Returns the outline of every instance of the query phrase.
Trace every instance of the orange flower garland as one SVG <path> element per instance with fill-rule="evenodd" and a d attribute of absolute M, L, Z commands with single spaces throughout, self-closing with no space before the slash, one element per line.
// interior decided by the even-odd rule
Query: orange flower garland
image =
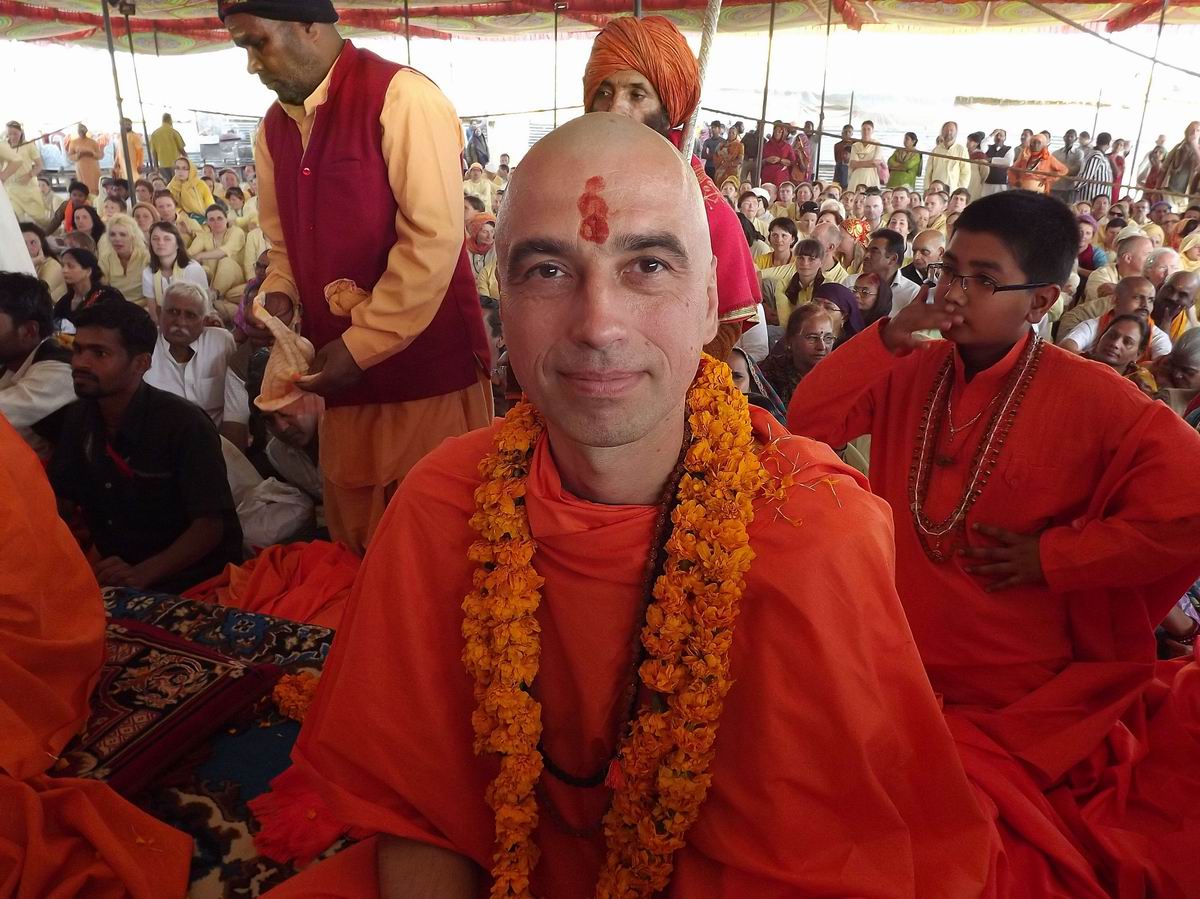
<path fill-rule="evenodd" d="M 307 671 L 296 674 L 283 675 L 273 688 L 272 697 L 282 715 L 302 723 L 314 698 L 319 682 L 319 676 Z"/>
<path fill-rule="evenodd" d="M 704 355 L 686 402 L 692 437 L 678 491 L 663 574 L 656 580 L 641 637 L 647 655 L 638 674 L 655 699 L 640 711 L 618 748 L 613 801 L 604 823 L 607 851 L 596 889 L 599 897 L 645 897 L 667 886 L 673 867 L 673 857 L 697 816 L 711 782 L 709 768 L 723 701 L 731 685 L 729 655 L 745 577 L 754 556 L 748 537 L 755 497 L 763 493 L 769 478 L 756 453 L 745 398 L 734 386 L 727 366 Z M 482 537 L 471 546 L 468 557 L 479 565 L 463 607 L 464 664 L 475 681 L 474 751 L 500 754 L 500 771 L 485 797 L 497 816 L 491 897 L 528 897 L 539 852 L 531 837 L 539 820 L 534 790 L 542 770 L 540 704 L 528 693 L 538 671 L 540 644 L 536 613 L 543 581 L 532 565 L 534 546 L 524 508 L 525 482 L 542 422 L 527 402 L 512 409 L 495 435 L 495 450 L 479 464 L 483 480 L 475 494 L 477 510 L 470 523 Z"/>

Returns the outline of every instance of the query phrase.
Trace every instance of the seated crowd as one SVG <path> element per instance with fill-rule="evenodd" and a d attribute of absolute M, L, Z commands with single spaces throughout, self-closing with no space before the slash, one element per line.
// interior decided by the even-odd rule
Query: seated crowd
<path fill-rule="evenodd" d="M 1162 444 L 1194 438 L 1200 424 L 1200 125 L 1192 123 L 1180 147 L 1159 154 L 1125 187 L 1125 141 L 1073 132 L 1051 153 L 1049 133 L 1027 130 L 1009 145 L 1004 131 L 973 132 L 961 143 L 956 122 L 946 122 L 928 154 L 910 131 L 897 148 L 881 145 L 869 120 L 857 138 L 848 124 L 832 147 L 832 180 L 821 180 L 821 134 L 775 121 L 769 139 L 736 123 L 710 122 L 690 167 L 652 134 L 627 122 L 615 97 L 621 77 L 635 71 L 617 63 L 603 81 L 615 98 L 604 106 L 599 73 L 586 86 L 587 111 L 601 113 L 555 131 L 522 162 L 520 175 L 507 156 L 462 166 L 464 228 L 450 230 L 462 259 L 454 277 L 473 278 L 493 366 L 490 375 L 496 414 L 518 411 L 495 428 L 495 455 L 478 458 L 493 439 L 480 430 L 428 447 L 394 503 L 395 484 L 367 498 L 379 527 L 318 699 L 298 745 L 294 772 L 323 763 L 351 832 L 380 833 L 380 877 L 389 849 L 429 843 L 434 870 L 470 868 L 457 895 L 470 895 L 489 857 L 499 872 L 506 856 L 532 840 L 537 812 L 509 807 L 501 789 L 445 812 L 441 803 L 454 792 L 417 773 L 419 766 L 389 765 L 390 740 L 430 769 L 455 765 L 486 786 L 492 775 L 483 749 L 528 736 L 508 709 L 531 702 L 533 678 L 507 656 L 491 670 L 471 654 L 512 641 L 522 625 L 490 618 L 487 637 L 473 636 L 455 608 L 452 626 L 437 608 L 444 583 L 452 583 L 467 612 L 504 601 L 489 585 L 517 557 L 514 535 L 531 535 L 539 512 L 562 530 L 522 548 L 535 595 L 542 580 L 528 558 L 550 559 L 544 597 L 565 615 L 573 577 L 589 589 L 614 592 L 642 576 L 653 599 L 641 607 L 647 634 L 653 630 L 648 610 L 669 576 L 698 580 L 716 563 L 701 553 L 692 569 L 676 563 L 681 540 L 663 520 L 685 519 L 684 504 L 658 523 L 647 566 L 641 547 L 651 522 L 608 560 L 597 546 L 573 545 L 629 523 L 614 517 L 648 505 L 651 499 L 620 489 L 591 499 L 564 475 L 574 465 L 608 488 L 601 466 L 533 450 L 542 427 L 557 450 L 574 432 L 656 426 L 640 408 L 634 422 L 593 421 L 566 402 L 555 405 L 556 377 L 590 400 L 620 387 L 593 376 L 603 323 L 569 321 L 565 301 L 604 306 L 581 285 L 603 282 L 610 201 L 613 221 L 650 246 L 632 277 L 656 302 L 614 302 L 615 316 L 644 327 L 647 347 L 678 343 L 679 396 L 664 413 L 680 412 L 682 435 L 662 442 L 680 498 L 695 490 L 713 502 L 696 515 L 752 501 L 732 481 L 771 466 L 776 517 L 741 523 L 725 517 L 715 543 L 734 532 L 748 550 L 752 524 L 760 563 L 706 584 L 705 595 L 771 595 L 778 603 L 745 603 L 756 645 L 739 644 L 734 684 L 741 678 L 759 700 L 777 690 L 778 752 L 754 739 L 716 753 L 714 717 L 702 725 L 656 735 L 650 741 L 679 740 L 678 760 L 665 762 L 655 782 L 663 797 L 678 793 L 703 801 L 709 780 L 719 785 L 705 810 L 725 829 L 698 829 L 663 854 L 678 852 L 675 895 L 1038 895 L 1038 882 L 1079 886 L 1053 895 L 1138 896 L 1142 871 L 1116 870 L 1140 849 L 1137 827 L 1104 829 L 1118 803 L 1107 794 L 1137 792 L 1108 778 L 1132 777 L 1133 756 L 1149 754 L 1139 738 L 1181 746 L 1179 717 L 1151 722 L 1167 691 L 1142 690 L 1146 665 L 1108 675 L 1087 651 L 1117 667 L 1137 654 L 1108 644 L 1140 627 L 1149 653 L 1151 627 L 1163 661 L 1190 653 L 1200 626 L 1198 587 L 1192 587 L 1162 623 L 1162 609 L 1137 593 L 1132 615 L 1117 590 L 1144 587 L 1102 583 L 1101 564 L 1136 548 L 1147 565 L 1163 509 L 1148 524 L 1126 508 L 1118 463 L 1141 488 L 1145 471 L 1168 456 Z M 102 179 L 83 126 L 73 154 L 79 176 L 64 199 L 10 189 L 34 275 L 0 271 L 0 413 L 39 457 L 67 525 L 101 586 L 182 593 L 263 549 L 238 479 L 247 467 L 308 499 L 305 516 L 275 542 L 322 534 L 337 479 L 322 477 L 318 445 L 353 442 L 357 434 L 320 430 L 329 420 L 362 422 L 363 454 L 393 449 L 368 435 L 367 417 L 336 419 L 337 400 L 303 385 L 335 376 L 337 358 L 311 354 L 283 379 L 298 380 L 311 403 L 272 409 L 262 384 L 300 338 L 301 310 L 267 280 L 282 277 L 260 224 L 255 166 L 197 166 L 173 138 L 165 169 L 136 158 L 126 169 Z M 368 701 L 420 676 L 422 652 L 459 672 L 460 654 L 482 672 L 474 686 L 445 678 L 419 701 L 399 688 L 397 722 L 442 715 L 463 730 L 492 716 L 495 733 L 447 750 L 417 727 L 381 725 L 388 738 L 364 741 L 362 768 L 382 771 L 377 788 L 357 794 L 348 785 L 361 776 L 350 716 L 365 718 L 347 699 Z M 1093 440 L 1089 461 L 1061 477 L 1031 449 L 1030 421 L 1043 421 L 1062 447 L 1064 392 L 1077 383 L 1115 398 L 1112 420 L 1083 403 Z M 629 202 L 639 172 L 611 174 L 607 195 L 589 181 L 577 202 L 546 188 L 576 176 L 565 159 L 596 165 L 618 140 L 629 140 L 656 175 L 646 181 L 687 213 L 676 217 L 669 203 L 650 211 Z M 1030 484 L 1029 527 L 1018 535 L 965 517 L 996 465 L 1019 407 L 1029 393 L 1017 439 L 994 476 L 1008 485 L 1008 500 Z M 728 424 L 691 406 L 704 391 L 694 388 L 695 359 L 700 347 L 728 364 L 734 387 L 725 408 L 754 408 L 734 453 Z M 428 636 L 402 627 L 387 677 L 375 677 L 378 645 L 397 616 L 389 592 L 404 577 L 419 585 L 414 602 L 439 623 Z M 560 874 L 560 885 L 591 878 L 605 854 L 570 850 L 579 835 L 555 820 L 557 806 L 538 794 L 550 811 L 540 837 L 559 866 L 567 859 L 585 873 Z M 593 779 L 555 770 L 541 742 L 530 794 L 545 761 L 560 796 L 573 781 L 625 791 L 625 778 L 648 777 L 618 751 Z M 1164 536 L 1161 591 L 1172 601 L 1195 579 L 1189 540 L 1173 532 Z M 557 640 L 594 641 L 595 649 L 615 633 L 590 634 L 588 617 L 545 627 L 548 665 L 562 669 L 579 649 L 568 652 Z M 798 643 L 811 638 L 817 690 L 781 688 L 777 674 L 766 676 Z M 461 513 L 494 487 L 514 517 L 481 540 L 467 530 L 488 517 Z M 504 445 L 521 421 L 520 397 L 538 402 L 542 417 L 521 461 Z M 753 299 L 728 317 L 722 279 L 743 256 Z M 730 772 L 758 776 L 765 769 L 783 798 L 763 797 L 745 783 L 739 799 L 721 794 Z M 558 327 L 555 347 L 588 345 L 575 371 L 564 361 L 531 360 L 538 342 Z M 828 603 L 806 603 L 788 568 L 800 557 L 820 579 Z M 1158 870 L 1189 868 L 1190 849 L 1165 843 L 1144 850 Z M 864 831 L 832 834 L 844 823 L 841 799 L 829 783 L 860 798 Z M 796 774 L 787 753 L 798 737 L 811 738 L 822 764 Z M 757 803 L 773 807 L 793 831 L 745 828 Z M 789 490 L 817 510 L 800 540 L 791 529 Z M 714 629 L 709 655 L 728 662 L 735 609 Z M 827 838 L 833 848 L 791 865 L 788 842 Z M 731 734 L 764 720 L 750 713 L 745 691 L 731 700 Z M 1063 508 L 1125 531 L 1094 536 L 1066 523 Z M 1093 700 L 1092 678 L 1111 677 L 1112 708 L 1078 712 Z M 692 457 L 703 450 L 741 461 L 692 476 Z M 637 712 L 644 657 L 636 640 L 627 702 Z M 715 775 L 675 778 L 668 766 L 716 759 Z M 983 610 L 996 589 L 1013 599 L 993 632 Z M 953 452 L 956 435 L 987 426 L 976 455 Z M 482 565 L 465 573 L 442 563 L 461 543 Z M 666 822 L 633 830 L 629 839 L 667 845 Z M 949 634 L 940 602 L 953 596 L 969 607 Z M 587 705 L 544 677 L 559 710 Z M 663 681 L 693 675 L 711 660 L 694 656 L 676 672 L 663 671 Z M 603 237 L 581 220 L 588 204 L 603 206 Z M 865 629 L 861 647 L 834 644 L 856 621 Z M 514 257 L 539 257 L 535 273 L 514 277 Z M 961 473 L 967 488 L 956 512 L 947 482 Z M 1095 595 L 1105 605 L 1094 617 L 1078 610 L 1078 599 Z M 681 648 L 701 629 L 680 612 Z M 590 449 L 629 449 L 617 439 L 575 442 Z M 529 868 L 514 877 L 513 896 L 529 894 Z M 924 508 L 943 504 L 951 516 L 941 529 Z M 844 529 L 853 559 L 831 562 Z M 493 855 L 493 824 L 498 838 L 530 826 Z M 666 310 L 664 280 L 685 284 Z M 1064 596 L 1061 620 L 1037 617 Z M 929 766 L 910 764 L 924 743 L 933 754 Z M 846 689 L 846 696 L 821 707 L 818 694 Z M 729 223 L 737 259 L 718 241 Z M 389 345 L 377 355 L 395 358 L 413 344 Z M 963 858 L 941 857 L 942 848 L 959 841 Z M 700 691 L 662 705 L 712 700 Z M 1097 583 L 1064 584 L 1062 570 Z M 1002 507 L 994 489 L 983 521 Z M 612 562 L 619 579 L 588 566 Z M 800 810 L 809 800 L 821 813 L 812 821 Z M 263 193 L 263 216 L 270 222 L 272 192 Z M 1027 635 L 1028 622 L 1042 622 L 1046 634 Z M 724 366 L 701 360 L 725 384 Z M 1168 826 L 1156 819 L 1142 829 L 1158 834 Z M 997 683 L 995 671 L 1014 672 L 1012 683 Z M 331 309 L 340 295 L 322 280 Z M 494 698 L 503 675 L 512 694 Z M 581 277 L 558 277 L 576 263 Z M 660 508 L 670 512 L 675 493 Z"/>

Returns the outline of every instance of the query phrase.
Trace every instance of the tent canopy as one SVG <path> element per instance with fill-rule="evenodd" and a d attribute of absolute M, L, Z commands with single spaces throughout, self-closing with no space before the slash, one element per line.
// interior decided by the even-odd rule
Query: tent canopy
<path fill-rule="evenodd" d="M 1108 31 L 1119 31 L 1150 19 L 1156 23 L 1161 7 L 1159 0 L 1111 3 L 1086 0 L 1031 5 L 1023 0 L 833 0 L 832 23 L 856 30 L 866 27 L 895 26 L 932 30 L 1058 26 L 1048 10 L 1082 23 L 1103 24 Z M 424 0 L 411 0 L 409 10 L 410 35 L 423 38 L 493 38 L 543 36 L 553 31 L 555 0 L 496 0 L 448 5 Z M 228 35 L 215 15 L 215 3 L 195 0 L 136 0 L 136 8 L 128 20 L 137 53 L 177 54 L 228 46 Z M 42 3 L 0 0 L 0 38 L 28 41 L 51 41 L 104 47 L 104 31 L 99 0 L 48 0 Z M 350 36 L 404 35 L 406 29 L 403 5 L 372 0 L 352 0 L 338 4 L 343 32 Z M 559 0 L 559 30 L 566 33 L 595 31 L 614 16 L 632 12 L 633 0 Z M 770 5 L 759 0 L 724 0 L 718 28 L 721 33 L 767 31 Z M 825 27 L 828 11 L 826 0 L 790 0 L 777 4 L 776 28 Z M 700 31 L 706 0 L 644 0 L 643 12 L 666 15 L 685 31 Z M 1172 0 L 1165 20 L 1172 24 L 1200 24 L 1200 0 Z M 113 8 L 114 35 L 125 44 L 126 20 Z"/>

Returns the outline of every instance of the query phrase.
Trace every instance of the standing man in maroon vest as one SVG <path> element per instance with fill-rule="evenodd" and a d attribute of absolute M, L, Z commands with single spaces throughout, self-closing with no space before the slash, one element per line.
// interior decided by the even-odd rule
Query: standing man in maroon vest
<path fill-rule="evenodd" d="M 488 424 L 492 414 L 487 347 L 472 270 L 464 248 L 460 123 L 449 100 L 420 72 L 387 61 L 342 39 L 334 25 L 338 17 L 330 0 L 221 0 L 218 10 L 236 45 L 248 52 L 248 70 L 278 95 L 259 129 L 255 146 L 261 227 L 271 244 L 268 274 L 261 288 L 268 310 L 288 322 L 299 313 L 302 333 L 314 343 L 318 354 L 301 388 L 325 396 L 326 408 L 320 427 L 320 463 L 325 480 L 326 515 L 332 536 L 362 552 L 399 481 L 420 458 L 446 438 Z"/>

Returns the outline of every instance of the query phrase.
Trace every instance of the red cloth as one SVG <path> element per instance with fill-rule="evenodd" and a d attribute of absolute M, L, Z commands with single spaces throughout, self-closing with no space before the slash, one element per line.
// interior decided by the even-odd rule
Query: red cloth
<path fill-rule="evenodd" d="M 1195 666 L 1156 665 L 1153 629 L 1200 573 L 1200 488 L 1193 471 L 1200 438 L 1165 405 L 1153 401 L 1105 367 L 1048 345 L 993 473 L 968 518 L 968 524 L 984 523 L 1022 534 L 1042 532 L 1039 549 L 1047 583 L 985 593 L 986 580 L 966 573 L 959 559 L 937 565 L 923 552 L 909 507 L 908 479 L 923 406 L 952 343 L 934 340 L 901 359 L 886 351 L 876 326 L 844 345 L 800 383 L 788 409 L 792 430 L 836 444 L 871 433 L 871 486 L 895 509 L 898 583 L 902 600 L 934 689 L 940 693 L 965 766 L 1004 841 L 1006 857 L 993 886 L 998 895 L 1050 897 L 1200 896 L 1200 818 L 1194 811 L 1200 783 L 1200 677 Z M 965 383 L 957 353 L 952 401 L 956 422 L 981 416 L 948 467 L 935 467 L 925 509 L 935 522 L 949 514 L 961 496 L 990 403 L 1024 347 L 1019 343 L 1004 360 Z M 993 545 L 990 540 L 968 532 L 969 545 Z"/>
<path fill-rule="evenodd" d="M 747 324 L 761 300 L 760 280 L 736 212 L 723 198 L 713 181 L 705 174 L 703 161 L 692 155 L 691 163 L 701 189 L 710 233 L 711 250 L 717 262 L 718 314 L 721 323 L 742 321 Z M 672 132 L 672 139 L 678 147 L 679 132 Z"/>
<path fill-rule="evenodd" d="M 1108 158 L 1112 165 L 1114 174 L 1113 180 L 1112 203 L 1119 202 L 1122 184 L 1124 177 L 1126 163 L 1126 159 L 1124 155 L 1113 153 Z"/>
<path fill-rule="evenodd" d="M 268 546 L 254 558 L 240 565 L 229 564 L 221 574 L 192 588 L 186 595 L 191 598 L 214 602 L 248 611 L 334 628 L 338 626 L 360 563 L 359 558 L 342 544 L 323 541 Z"/>
<path fill-rule="evenodd" d="M 102 781 L 49 777 L 45 773 L 90 714 L 89 697 L 103 662 L 104 614 L 99 588 L 78 546 L 57 513 L 54 497 L 35 454 L 0 415 L 0 896 L 22 899 L 118 899 L 169 899 L 185 895 L 192 840 L 130 805 Z"/>
<path fill-rule="evenodd" d="M 777 157 L 782 161 L 778 163 L 768 163 L 764 161 L 761 172 L 761 182 L 778 185 L 789 179 L 792 164 L 796 162 L 796 153 L 792 146 L 785 140 L 776 140 L 772 138 L 767 140 L 764 146 L 762 155 L 764 160 L 770 157 Z"/>
<path fill-rule="evenodd" d="M 960 768 L 896 600 L 891 564 L 893 535 L 885 506 L 863 489 L 865 481 L 822 446 L 788 437 L 777 444 L 797 482 L 783 510 L 799 529 L 762 504 L 749 531 L 756 559 L 750 569 L 732 651 L 733 686 L 724 707 L 709 793 L 663 897 L 738 899 L 810 895 L 964 897 L 982 890 L 994 845 Z M 369 549 L 345 619 L 294 753 L 296 761 L 326 778 L 321 787 L 334 812 L 354 825 L 449 848 L 489 869 L 495 821 L 483 798 L 498 762 L 472 753 L 472 683 L 462 667 L 461 598 L 469 592 L 473 567 L 467 560 L 479 460 L 491 448 L 491 428 L 446 441 L 404 479 Z M 525 499 L 544 586 L 540 671 L 534 689 L 543 707 L 544 738 L 558 764 L 572 771 L 590 770 L 611 751 L 622 709 L 630 639 L 656 507 L 596 505 L 574 498 L 562 487 L 544 436 L 536 451 Z M 544 811 L 535 837 L 543 854 L 532 885 L 535 896 L 591 896 L 604 850 L 601 836 L 577 839 L 559 832 Z M 274 895 L 312 896 L 320 879 L 322 897 L 375 895 L 373 852 L 363 851 L 323 861 Z M 545 775 L 541 782 L 568 819 L 578 825 L 598 819 L 608 803 L 607 789 L 574 790 Z M 756 431 L 762 439 L 774 420 L 756 409 Z"/>
<path fill-rule="evenodd" d="M 272 104 L 262 124 L 274 166 L 274 182 L 262 189 L 274 190 L 288 256 L 303 308 L 302 329 L 318 350 L 340 337 L 353 319 L 333 313 L 324 295 L 325 286 L 339 279 L 350 279 L 369 292 L 388 268 L 390 252 L 396 241 L 397 205 L 381 148 L 382 130 L 379 119 L 392 77 L 403 68 L 346 41 L 331 76 L 327 101 L 315 117 L 306 148 L 297 127 L 278 103 Z M 489 351 L 480 314 L 474 274 L 465 249 L 465 234 L 456 267 L 437 311 L 428 325 L 404 350 L 367 369 L 357 383 L 324 400 L 327 407 L 404 402 L 452 393 L 475 384 L 488 367 Z"/>

